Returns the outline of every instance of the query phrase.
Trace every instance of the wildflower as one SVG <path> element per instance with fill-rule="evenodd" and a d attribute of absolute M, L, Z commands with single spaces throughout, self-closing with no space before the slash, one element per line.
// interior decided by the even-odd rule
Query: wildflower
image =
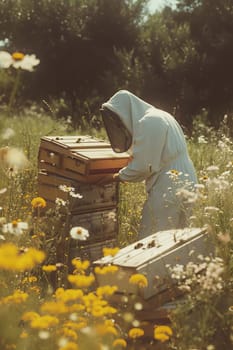
<path fill-rule="evenodd" d="M 72 264 L 75 268 L 75 273 L 82 273 L 89 268 L 90 264 L 90 261 L 86 260 L 82 261 L 80 259 L 76 258 L 75 258 L 71 260 Z"/>
<path fill-rule="evenodd" d="M 57 269 L 56 265 L 44 265 L 43 267 L 42 265 L 42 270 L 46 272 L 52 272 L 57 270 Z"/>
<path fill-rule="evenodd" d="M 44 198 L 40 197 L 36 197 L 32 199 L 31 204 L 33 208 L 42 208 L 46 207 L 46 202 Z"/>
<path fill-rule="evenodd" d="M 78 300 L 82 300 L 82 299 L 84 295 L 82 290 L 78 289 L 77 290 L 73 289 L 68 289 L 64 290 L 63 288 L 58 288 L 56 291 L 55 295 L 57 300 L 61 300 L 64 302 L 66 302 Z"/>
<path fill-rule="evenodd" d="M 27 311 L 29 312 L 25 312 L 22 316 L 21 319 L 26 322 L 29 321 L 31 321 L 36 318 L 40 317 L 39 314 L 33 311 Z"/>
<path fill-rule="evenodd" d="M 3 305 L 10 304 L 20 304 L 27 300 L 28 296 L 29 296 L 28 294 L 23 292 L 19 290 L 16 290 L 13 294 L 5 297 L 1 299 L 0 300 L 0 305 L 3 304 Z"/>
<path fill-rule="evenodd" d="M 45 316 L 41 316 L 37 317 L 30 322 L 30 326 L 33 328 L 40 329 L 45 329 L 58 325 L 59 321 L 57 317 L 52 316 L 48 315 L 43 315 Z"/>
<path fill-rule="evenodd" d="M 4 51 L 0 51 L 0 68 L 6 69 L 10 67 L 13 61 L 12 62 L 12 57 L 9 52 Z"/>
<path fill-rule="evenodd" d="M 4 224 L 2 228 L 2 232 L 4 233 L 8 233 L 12 234 L 16 236 L 19 236 L 23 234 L 24 230 L 27 230 L 28 228 L 28 223 L 24 222 L 22 222 L 19 220 L 14 220 L 10 223 Z"/>
<path fill-rule="evenodd" d="M 105 286 L 101 286 L 96 289 L 96 294 L 100 297 L 106 296 L 114 294 L 117 290 L 118 289 L 117 286 L 103 285 Z"/>
<path fill-rule="evenodd" d="M 134 274 L 130 277 L 129 282 L 129 283 L 137 285 L 141 288 L 144 288 L 148 286 L 148 282 L 146 277 L 142 274 Z"/>
<path fill-rule="evenodd" d="M 13 60 L 12 65 L 15 69 L 20 69 L 32 72 L 34 68 L 34 66 L 37 66 L 40 62 L 41 61 L 37 58 L 36 58 L 35 54 L 27 55 L 29 54 L 25 55 L 24 54 L 17 52 L 19 53 L 13 53 L 12 56 Z"/>
<path fill-rule="evenodd" d="M 55 315 L 68 313 L 69 312 L 69 308 L 65 305 L 63 301 L 47 301 L 49 302 L 44 302 L 40 309 L 43 313 L 53 314 Z"/>
<path fill-rule="evenodd" d="M 208 142 L 204 135 L 202 135 L 198 137 L 198 143 L 200 144 L 204 144 L 208 143 Z"/>
<path fill-rule="evenodd" d="M 59 188 L 61 191 L 69 193 L 75 191 L 74 187 L 69 186 L 65 185 L 59 185 Z"/>
<path fill-rule="evenodd" d="M 117 272 L 119 268 L 115 265 L 106 265 L 108 266 L 98 267 L 100 266 L 95 267 L 94 271 L 95 271 L 96 274 L 105 275 L 103 274 L 111 273 L 115 273 Z"/>
<path fill-rule="evenodd" d="M 71 197 L 76 198 L 82 199 L 83 197 L 81 194 L 77 193 L 76 193 L 73 191 L 72 191 L 69 193 Z"/>
<path fill-rule="evenodd" d="M 175 169 L 173 169 L 169 170 L 166 174 L 168 174 L 171 179 L 175 180 L 178 176 L 182 174 L 182 172 L 179 172 L 179 171 Z"/>
<path fill-rule="evenodd" d="M 45 256 L 44 252 L 38 250 L 34 248 L 30 248 L 24 253 L 20 253 L 17 247 L 14 245 L 10 243 L 5 243 L 7 244 L 2 244 L 0 247 L 0 268 L 5 270 L 16 271 L 25 271 L 29 269 L 32 269 L 36 264 L 40 263 L 44 260 Z"/>
<path fill-rule="evenodd" d="M 68 275 L 68 281 L 73 284 L 78 288 L 86 288 L 90 286 L 95 280 L 94 276 L 92 275 L 87 276 L 79 275 Z"/>
<path fill-rule="evenodd" d="M 131 328 L 128 333 L 129 337 L 133 339 L 135 339 L 143 336 L 144 334 L 144 330 L 140 328 L 134 327 L 136 328 Z"/>
<path fill-rule="evenodd" d="M 109 248 L 105 247 L 103 249 L 103 255 L 105 256 L 112 255 L 110 256 L 115 256 L 118 252 L 118 251 L 121 249 L 117 247 L 113 248 Z"/>
<path fill-rule="evenodd" d="M 73 227 L 70 231 L 70 235 L 73 239 L 80 240 L 86 240 L 89 236 L 89 232 L 85 228 L 78 226 L 77 227 Z"/>
<path fill-rule="evenodd" d="M 66 203 L 66 201 L 62 199 L 57 197 L 55 200 L 55 204 L 58 206 L 66 206 L 67 201 Z"/>
<path fill-rule="evenodd" d="M 170 337 L 171 337 L 173 333 L 172 329 L 169 326 L 163 325 L 159 326 L 155 326 L 154 331 L 154 339 L 158 340 L 162 342 L 168 341 Z"/>
<path fill-rule="evenodd" d="M 116 339 L 115 339 L 113 343 L 113 347 L 117 347 L 126 348 L 127 346 L 127 342 L 122 338 L 118 338 Z"/>

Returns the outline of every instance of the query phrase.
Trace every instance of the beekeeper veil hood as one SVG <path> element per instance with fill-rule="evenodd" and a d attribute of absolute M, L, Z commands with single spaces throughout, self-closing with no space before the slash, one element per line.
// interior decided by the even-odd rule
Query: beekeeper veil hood
<path fill-rule="evenodd" d="M 134 133 L 135 125 L 143 116 L 149 108 L 153 108 L 151 105 L 145 102 L 130 92 L 126 90 L 120 90 L 114 95 L 105 103 L 102 104 L 101 112 L 104 124 L 112 147 L 114 151 L 118 153 L 126 151 L 131 147 Z"/>

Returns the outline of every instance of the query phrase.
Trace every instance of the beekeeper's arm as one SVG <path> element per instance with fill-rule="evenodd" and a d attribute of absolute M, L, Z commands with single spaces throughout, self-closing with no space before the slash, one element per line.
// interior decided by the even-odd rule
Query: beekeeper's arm
<path fill-rule="evenodd" d="M 163 158 L 163 152 L 166 141 L 168 126 L 167 121 L 160 117 L 146 116 L 138 122 L 135 132 L 133 136 L 133 158 L 131 162 L 125 167 L 119 171 L 119 177 L 120 181 L 137 182 L 144 180 L 154 174 L 159 172 L 162 166 Z"/>

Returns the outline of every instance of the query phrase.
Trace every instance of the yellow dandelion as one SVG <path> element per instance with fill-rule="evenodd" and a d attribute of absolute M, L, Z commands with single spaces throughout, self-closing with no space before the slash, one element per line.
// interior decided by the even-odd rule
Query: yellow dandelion
<path fill-rule="evenodd" d="M 67 327 L 63 327 L 59 330 L 59 334 L 65 337 L 66 338 L 67 338 L 74 341 L 78 339 L 78 335 L 77 334 L 74 330 Z"/>
<path fill-rule="evenodd" d="M 71 260 L 72 264 L 75 268 L 75 273 L 77 273 L 81 272 L 81 273 L 89 268 L 90 264 L 90 261 L 86 260 L 82 261 L 83 260 L 75 258 Z"/>
<path fill-rule="evenodd" d="M 101 286 L 96 289 L 96 292 L 97 296 L 101 297 L 102 298 L 104 296 L 109 296 L 115 293 L 117 290 L 118 289 L 117 286 L 103 285 L 105 286 Z"/>
<path fill-rule="evenodd" d="M 25 312 L 22 316 L 21 319 L 26 322 L 29 321 L 31 321 L 41 316 L 37 313 L 33 311 L 27 311 L 29 312 Z"/>
<path fill-rule="evenodd" d="M 146 277 L 142 274 L 134 274 L 130 277 L 129 282 L 129 283 L 137 285 L 141 288 L 144 288 L 148 286 L 148 282 Z"/>
<path fill-rule="evenodd" d="M 41 197 L 36 197 L 32 199 L 31 204 L 33 208 L 42 208 L 46 207 L 46 203 L 45 199 L 44 199 Z"/>
<path fill-rule="evenodd" d="M 15 61 L 19 61 L 24 60 L 22 59 L 26 56 L 22 53 L 20 52 L 14 52 L 12 55 L 12 57 Z"/>
<path fill-rule="evenodd" d="M 52 272 L 57 270 L 57 269 L 56 265 L 44 265 L 43 267 L 42 265 L 42 270 L 46 272 Z"/>
<path fill-rule="evenodd" d="M 19 290 L 15 290 L 13 294 L 5 297 L 1 299 L 0 300 L 0 305 L 13 304 L 20 304 L 26 301 L 29 295 L 28 294 L 23 292 Z"/>
<path fill-rule="evenodd" d="M 93 275 L 68 275 L 68 281 L 73 284 L 78 288 L 87 288 L 89 287 L 94 283 L 95 279 Z"/>
<path fill-rule="evenodd" d="M 144 330 L 140 328 L 134 327 L 136 328 L 131 328 L 128 333 L 129 337 L 133 339 L 135 339 L 143 336 L 144 334 Z"/>
<path fill-rule="evenodd" d="M 127 342 L 122 338 L 117 338 L 119 339 L 115 339 L 113 343 L 113 347 L 116 348 L 126 348 L 127 346 Z"/>
<path fill-rule="evenodd" d="M 105 256 L 112 255 L 110 256 L 115 256 L 118 252 L 118 251 L 121 249 L 117 247 L 113 248 L 109 248 L 105 247 L 103 249 L 103 255 Z"/>
<path fill-rule="evenodd" d="M 41 316 L 37 317 L 30 322 L 30 324 L 31 328 L 40 329 L 46 329 L 55 326 L 59 324 L 59 320 L 57 317 L 49 315 L 43 315 L 45 316 Z"/>
<path fill-rule="evenodd" d="M 68 289 L 64 290 L 63 288 L 58 288 L 55 293 L 55 296 L 57 300 L 61 300 L 66 303 L 67 302 L 71 301 L 82 300 L 84 295 L 83 291 L 80 289 Z"/>
<path fill-rule="evenodd" d="M 101 267 L 99 266 L 95 267 L 94 271 L 97 275 L 98 274 L 102 275 L 110 273 L 115 273 L 120 269 L 115 265 L 109 265 Z"/>
<path fill-rule="evenodd" d="M 69 308 L 61 301 L 58 302 L 54 301 L 47 301 L 49 302 L 45 302 L 41 305 L 40 310 L 44 313 L 52 314 L 52 315 L 64 314 L 69 312 Z"/>
<path fill-rule="evenodd" d="M 171 337 L 173 333 L 172 329 L 169 326 L 163 325 L 159 326 L 155 326 L 154 331 L 154 339 L 158 340 L 162 342 L 168 341 L 170 337 Z"/>

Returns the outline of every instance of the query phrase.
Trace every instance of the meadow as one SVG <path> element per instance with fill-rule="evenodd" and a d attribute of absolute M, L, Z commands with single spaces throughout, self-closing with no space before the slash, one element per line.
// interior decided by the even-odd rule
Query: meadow
<path fill-rule="evenodd" d="M 59 232 L 59 213 L 41 216 L 41 209 L 47 205 L 37 194 L 37 158 L 41 135 L 78 135 L 82 134 L 105 138 L 104 130 L 82 129 L 73 129 L 69 120 L 53 118 L 38 107 L 34 105 L 20 113 L 10 115 L 3 108 L 0 112 L 0 147 L 10 146 L 15 150 L 12 155 L 10 169 L 0 164 L 0 349 L 5 350 L 26 350 L 30 349 L 45 350 L 82 350 L 90 348 L 94 350 L 126 349 L 230 350 L 233 346 L 233 222 L 233 146 L 229 128 L 231 117 L 225 115 L 218 131 L 207 125 L 199 115 L 195 120 L 192 135 L 186 136 L 191 157 L 197 170 L 199 183 L 194 194 L 180 190 L 180 195 L 195 206 L 190 221 L 190 227 L 205 227 L 215 246 L 215 256 L 200 256 L 200 263 L 177 267 L 172 273 L 181 289 L 185 291 L 183 301 L 171 314 L 171 325 L 155 325 L 149 339 L 145 340 L 143 326 L 134 316 L 137 306 L 127 302 L 127 295 L 124 303 L 117 308 L 111 305 L 111 296 L 116 290 L 113 286 L 95 287 L 94 275 L 89 261 L 73 260 L 73 273 L 69 274 L 53 256 L 53 246 L 63 233 Z M 118 249 L 136 240 L 142 205 L 145 197 L 143 184 L 129 184 L 125 183 L 120 185 L 118 214 L 119 220 L 118 246 L 111 250 L 106 250 L 103 254 L 115 254 Z M 138 275 L 132 282 L 143 288 L 147 281 Z M 118 273 L 112 265 L 112 273 Z M 199 274 L 200 266 L 204 272 Z"/>

